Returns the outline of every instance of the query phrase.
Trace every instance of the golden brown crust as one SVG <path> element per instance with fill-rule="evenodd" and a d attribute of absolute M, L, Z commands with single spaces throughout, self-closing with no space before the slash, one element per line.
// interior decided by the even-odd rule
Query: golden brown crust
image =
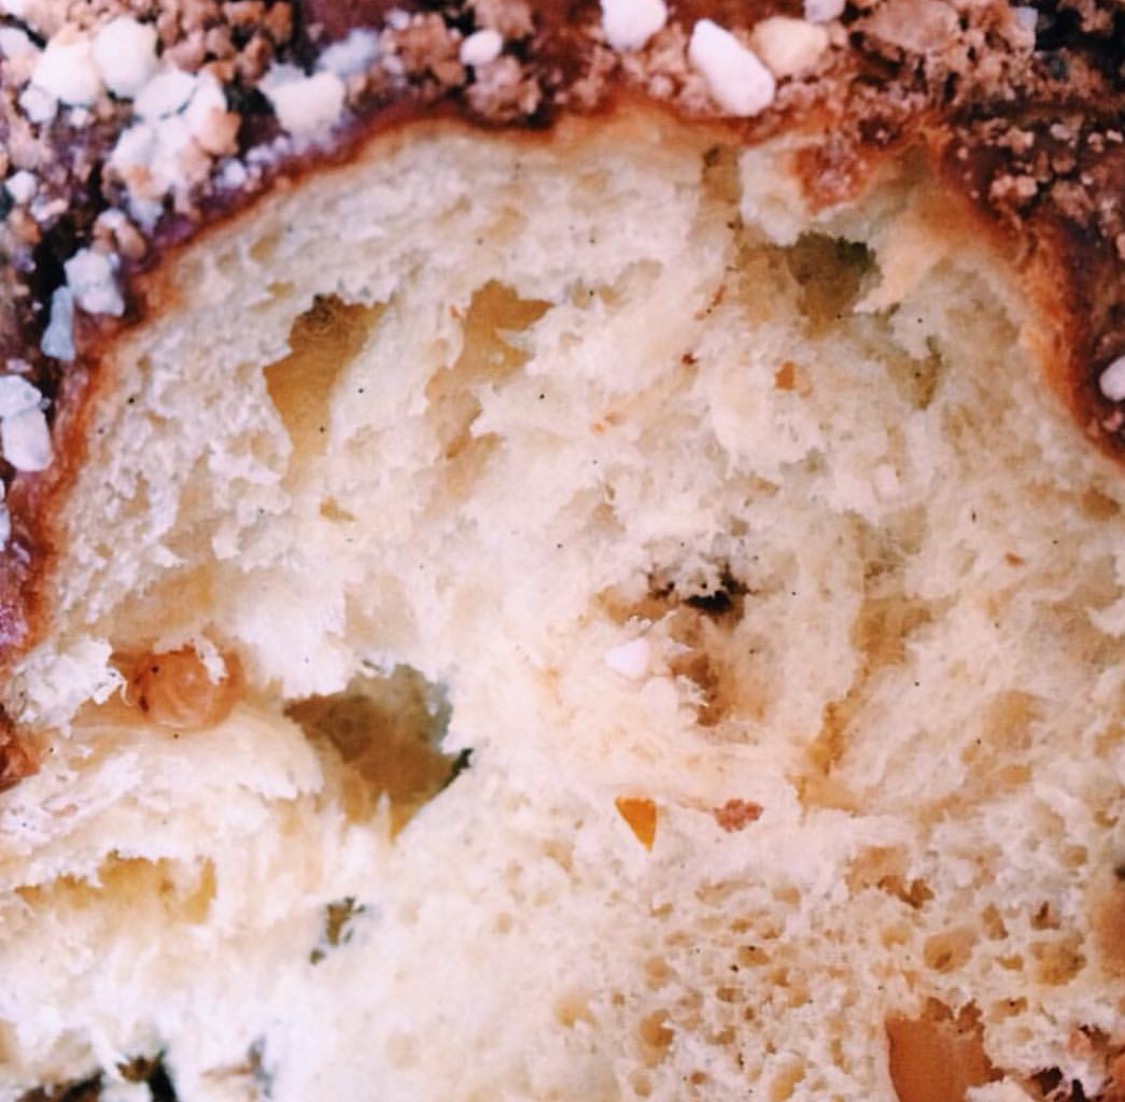
<path fill-rule="evenodd" d="M 210 0 L 158 4 L 147 0 L 73 0 L 66 6 L 29 0 L 23 22 L 7 16 L 3 25 L 38 51 L 61 35 L 60 12 L 87 37 L 126 12 L 157 31 L 162 61 L 215 82 L 225 100 L 167 173 L 168 165 L 122 164 L 113 149 L 136 120 L 131 100 L 103 91 L 86 107 L 58 103 L 50 120 L 36 123 L 31 60 L 7 65 L 0 95 L 0 147 L 7 180 L 0 245 L 6 264 L 0 291 L 0 371 L 18 372 L 43 392 L 51 425 L 52 462 L 40 473 L 0 460 L 11 530 L 0 558 L 0 655 L 8 665 L 31 644 L 45 621 L 52 549 L 50 522 L 82 461 L 89 404 L 112 333 L 144 317 L 146 276 L 200 231 L 245 209 L 277 182 L 349 160 L 378 134 L 421 117 L 454 116 L 493 128 L 546 131 L 565 114 L 606 111 L 626 93 L 656 100 L 685 116 L 714 118 L 723 114 L 686 56 L 694 22 L 707 16 L 751 42 L 753 27 L 770 16 L 800 17 L 800 0 L 675 0 L 665 25 L 637 50 L 616 49 L 606 38 L 600 7 L 592 0 L 455 0 L 445 7 L 383 0 L 258 0 L 222 5 Z M 789 127 L 817 127 L 830 136 L 804 153 L 799 175 L 812 203 L 826 205 L 847 198 L 877 166 L 907 147 L 924 147 L 954 194 L 970 204 L 1006 249 L 1019 253 L 1031 293 L 1058 337 L 1050 354 L 1051 381 L 1089 435 L 1108 452 L 1125 457 L 1125 404 L 1102 392 L 1102 374 L 1125 350 L 1125 144 L 1119 123 L 1125 111 L 1119 68 L 1125 55 L 1125 14 L 1115 0 L 1080 0 L 1016 9 L 1003 0 L 851 0 L 827 27 L 827 47 L 806 70 L 782 77 L 768 109 L 725 125 L 748 143 Z M 328 45 L 361 41 L 375 46 L 362 66 L 341 69 L 343 104 L 328 145 L 293 140 L 264 90 L 276 65 L 296 66 L 297 76 L 314 75 Z M 67 283 L 65 263 L 86 250 L 108 259 L 123 297 L 121 316 L 77 309 L 72 360 L 49 356 L 42 347 L 55 293 Z M 503 52 L 490 64 L 466 65 L 459 50 L 466 37 L 483 28 L 499 33 Z"/>

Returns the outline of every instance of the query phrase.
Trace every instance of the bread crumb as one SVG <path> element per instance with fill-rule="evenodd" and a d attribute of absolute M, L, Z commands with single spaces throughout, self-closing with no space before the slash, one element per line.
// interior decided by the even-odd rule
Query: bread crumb
<path fill-rule="evenodd" d="M 773 76 L 754 53 L 731 33 L 710 20 L 703 19 L 695 24 L 689 44 L 688 53 L 691 64 L 703 76 L 712 97 L 726 113 L 739 117 L 749 117 L 759 114 L 771 105 L 776 93 L 776 84 Z"/>

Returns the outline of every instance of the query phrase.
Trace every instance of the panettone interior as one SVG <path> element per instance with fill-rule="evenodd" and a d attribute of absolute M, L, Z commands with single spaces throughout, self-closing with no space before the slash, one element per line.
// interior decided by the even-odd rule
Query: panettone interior
<path fill-rule="evenodd" d="M 1103 998 L 1118 944 L 1122 706 L 1125 702 L 1122 483 L 1045 393 L 1034 357 L 1036 314 L 945 207 L 920 167 L 872 184 L 858 202 L 813 215 L 802 207 L 784 143 L 750 151 L 657 118 L 572 125 L 554 140 L 489 138 L 448 127 L 381 139 L 363 160 L 276 195 L 184 256 L 151 298 L 168 308 L 119 342 L 92 424 L 89 461 L 68 514 L 57 622 L 14 680 L 12 709 L 49 744 L 42 770 L 0 806 L 0 1052 L 12 1084 L 114 1071 L 123 1057 L 160 1053 L 182 1092 L 220 1083 L 277 1098 L 349 1097 L 362 1082 L 389 1098 L 607 1098 L 740 1098 L 751 1081 L 771 1100 L 882 1097 L 927 1102 L 1008 1076 L 1032 1090 L 1040 1072 L 1102 1088 L 1125 1008 Z"/>

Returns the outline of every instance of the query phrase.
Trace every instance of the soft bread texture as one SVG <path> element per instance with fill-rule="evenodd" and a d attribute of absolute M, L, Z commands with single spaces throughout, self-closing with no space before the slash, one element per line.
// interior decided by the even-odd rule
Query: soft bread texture
<path fill-rule="evenodd" d="M 814 212 L 804 206 L 790 168 L 808 133 L 743 150 L 709 129 L 637 109 L 622 117 L 564 124 L 548 141 L 429 125 L 372 140 L 359 162 L 312 176 L 186 249 L 145 288 L 159 310 L 111 347 L 89 423 L 89 456 L 60 523 L 57 605 L 46 641 L 25 657 L 8 686 L 8 711 L 46 734 L 43 766 L 0 804 L 0 1077 L 7 1095 L 99 1074 L 107 1098 L 147 1098 L 127 1061 L 159 1054 L 181 1099 L 805 1099 L 1012 1102 L 1070 1087 L 1111 1098 L 1123 1030 L 1121 832 L 1125 529 L 1121 472 L 1084 439 L 1042 378 L 1053 318 L 916 157 L 887 162 L 853 201 Z M 153 723 L 131 705 L 127 657 L 183 650 L 235 687 L 233 709 L 213 726 Z M 449 758 L 471 749 L 470 764 L 446 786 L 431 727 Z"/>

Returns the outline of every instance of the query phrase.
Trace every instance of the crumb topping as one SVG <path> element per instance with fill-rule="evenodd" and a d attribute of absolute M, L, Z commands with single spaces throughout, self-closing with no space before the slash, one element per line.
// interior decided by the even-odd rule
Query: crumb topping
<path fill-rule="evenodd" d="M 657 33 L 666 25 L 668 13 L 664 0 L 602 0 L 602 23 L 606 41 L 611 48 L 621 51 L 641 49 Z"/>
<path fill-rule="evenodd" d="M 759 114 L 772 104 L 776 95 L 776 83 L 772 74 L 752 50 L 743 44 L 736 35 L 706 18 L 697 22 L 693 29 L 688 50 L 690 63 L 703 75 L 713 100 L 727 113 L 736 117 L 751 117 Z"/>

